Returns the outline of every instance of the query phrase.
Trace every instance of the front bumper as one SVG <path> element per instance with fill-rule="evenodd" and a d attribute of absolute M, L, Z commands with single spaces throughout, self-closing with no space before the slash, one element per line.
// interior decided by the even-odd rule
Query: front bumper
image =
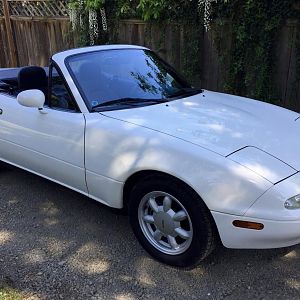
<path fill-rule="evenodd" d="M 256 200 L 243 216 L 239 216 L 216 212 L 211 211 L 214 218 L 222 241 L 225 247 L 232 248 L 265 249 L 268 248 L 279 248 L 294 245 L 300 243 L 300 209 L 288 210 L 283 206 L 286 200 L 296 195 L 300 194 L 300 172 L 293 176 L 273 186 L 260 197 Z M 235 227 L 232 222 L 236 220 L 247 221 L 261 223 L 265 226 L 262 230 L 255 230 Z"/>
<path fill-rule="evenodd" d="M 278 248 L 290 246 L 300 243 L 300 221 L 276 221 L 237 216 L 216 212 L 212 212 L 215 221 L 218 229 L 221 240 L 224 246 L 228 248 L 245 249 L 263 249 Z M 235 227 L 232 223 L 236 220 L 247 221 L 261 223 L 264 225 L 264 229 L 260 230 L 255 230 Z"/>

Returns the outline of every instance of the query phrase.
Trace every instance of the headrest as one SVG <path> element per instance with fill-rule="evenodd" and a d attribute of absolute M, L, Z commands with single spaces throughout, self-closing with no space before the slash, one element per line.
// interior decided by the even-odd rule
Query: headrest
<path fill-rule="evenodd" d="M 35 66 L 31 66 L 29 67 L 25 67 L 20 70 L 18 76 L 18 85 L 19 91 L 22 91 L 32 89 L 38 89 L 44 92 L 45 92 L 45 88 L 47 87 L 47 76 L 45 70 L 41 67 Z"/>

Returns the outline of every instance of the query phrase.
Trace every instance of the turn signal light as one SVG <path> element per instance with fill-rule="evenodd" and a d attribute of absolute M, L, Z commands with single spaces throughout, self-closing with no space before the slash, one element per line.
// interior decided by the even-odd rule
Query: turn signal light
<path fill-rule="evenodd" d="M 262 230 L 264 227 L 264 225 L 260 223 L 250 222 L 250 221 L 234 220 L 232 224 L 236 227 L 244 228 L 249 229 L 258 230 Z"/>

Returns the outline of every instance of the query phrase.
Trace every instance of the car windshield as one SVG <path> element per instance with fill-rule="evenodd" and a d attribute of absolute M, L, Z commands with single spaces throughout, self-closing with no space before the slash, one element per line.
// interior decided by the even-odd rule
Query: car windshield
<path fill-rule="evenodd" d="M 197 93 L 200 90 L 195 90 L 168 65 L 152 52 L 148 50 L 138 49 L 123 49 L 121 50 L 108 50 L 79 54 L 68 58 L 67 63 L 68 68 L 82 95 L 90 108 L 102 108 L 106 106 L 123 105 L 130 107 L 140 105 L 154 104 L 173 100 L 185 96 Z"/>

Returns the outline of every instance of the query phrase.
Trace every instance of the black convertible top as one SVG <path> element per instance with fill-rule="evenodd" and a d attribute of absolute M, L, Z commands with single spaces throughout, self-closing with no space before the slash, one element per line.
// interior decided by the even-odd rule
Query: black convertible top
<path fill-rule="evenodd" d="M 17 78 L 18 76 L 18 74 L 21 68 L 9 68 L 1 69 L 0 67 L 0 80 L 11 79 Z M 48 75 L 49 68 L 48 67 L 44 67 L 45 70 L 47 75 Z"/>
<path fill-rule="evenodd" d="M 19 71 L 23 68 L 9 68 L 1 69 L 0 67 L 0 93 L 3 93 L 15 96 L 19 93 L 18 87 L 18 77 Z M 47 78 L 49 73 L 49 68 L 47 67 L 43 67 L 46 72 Z"/>
<path fill-rule="evenodd" d="M 4 79 L 8 79 L 17 78 L 18 74 L 18 73 L 21 68 L 11 68 L 9 69 L 0 69 L 0 80 Z"/>

